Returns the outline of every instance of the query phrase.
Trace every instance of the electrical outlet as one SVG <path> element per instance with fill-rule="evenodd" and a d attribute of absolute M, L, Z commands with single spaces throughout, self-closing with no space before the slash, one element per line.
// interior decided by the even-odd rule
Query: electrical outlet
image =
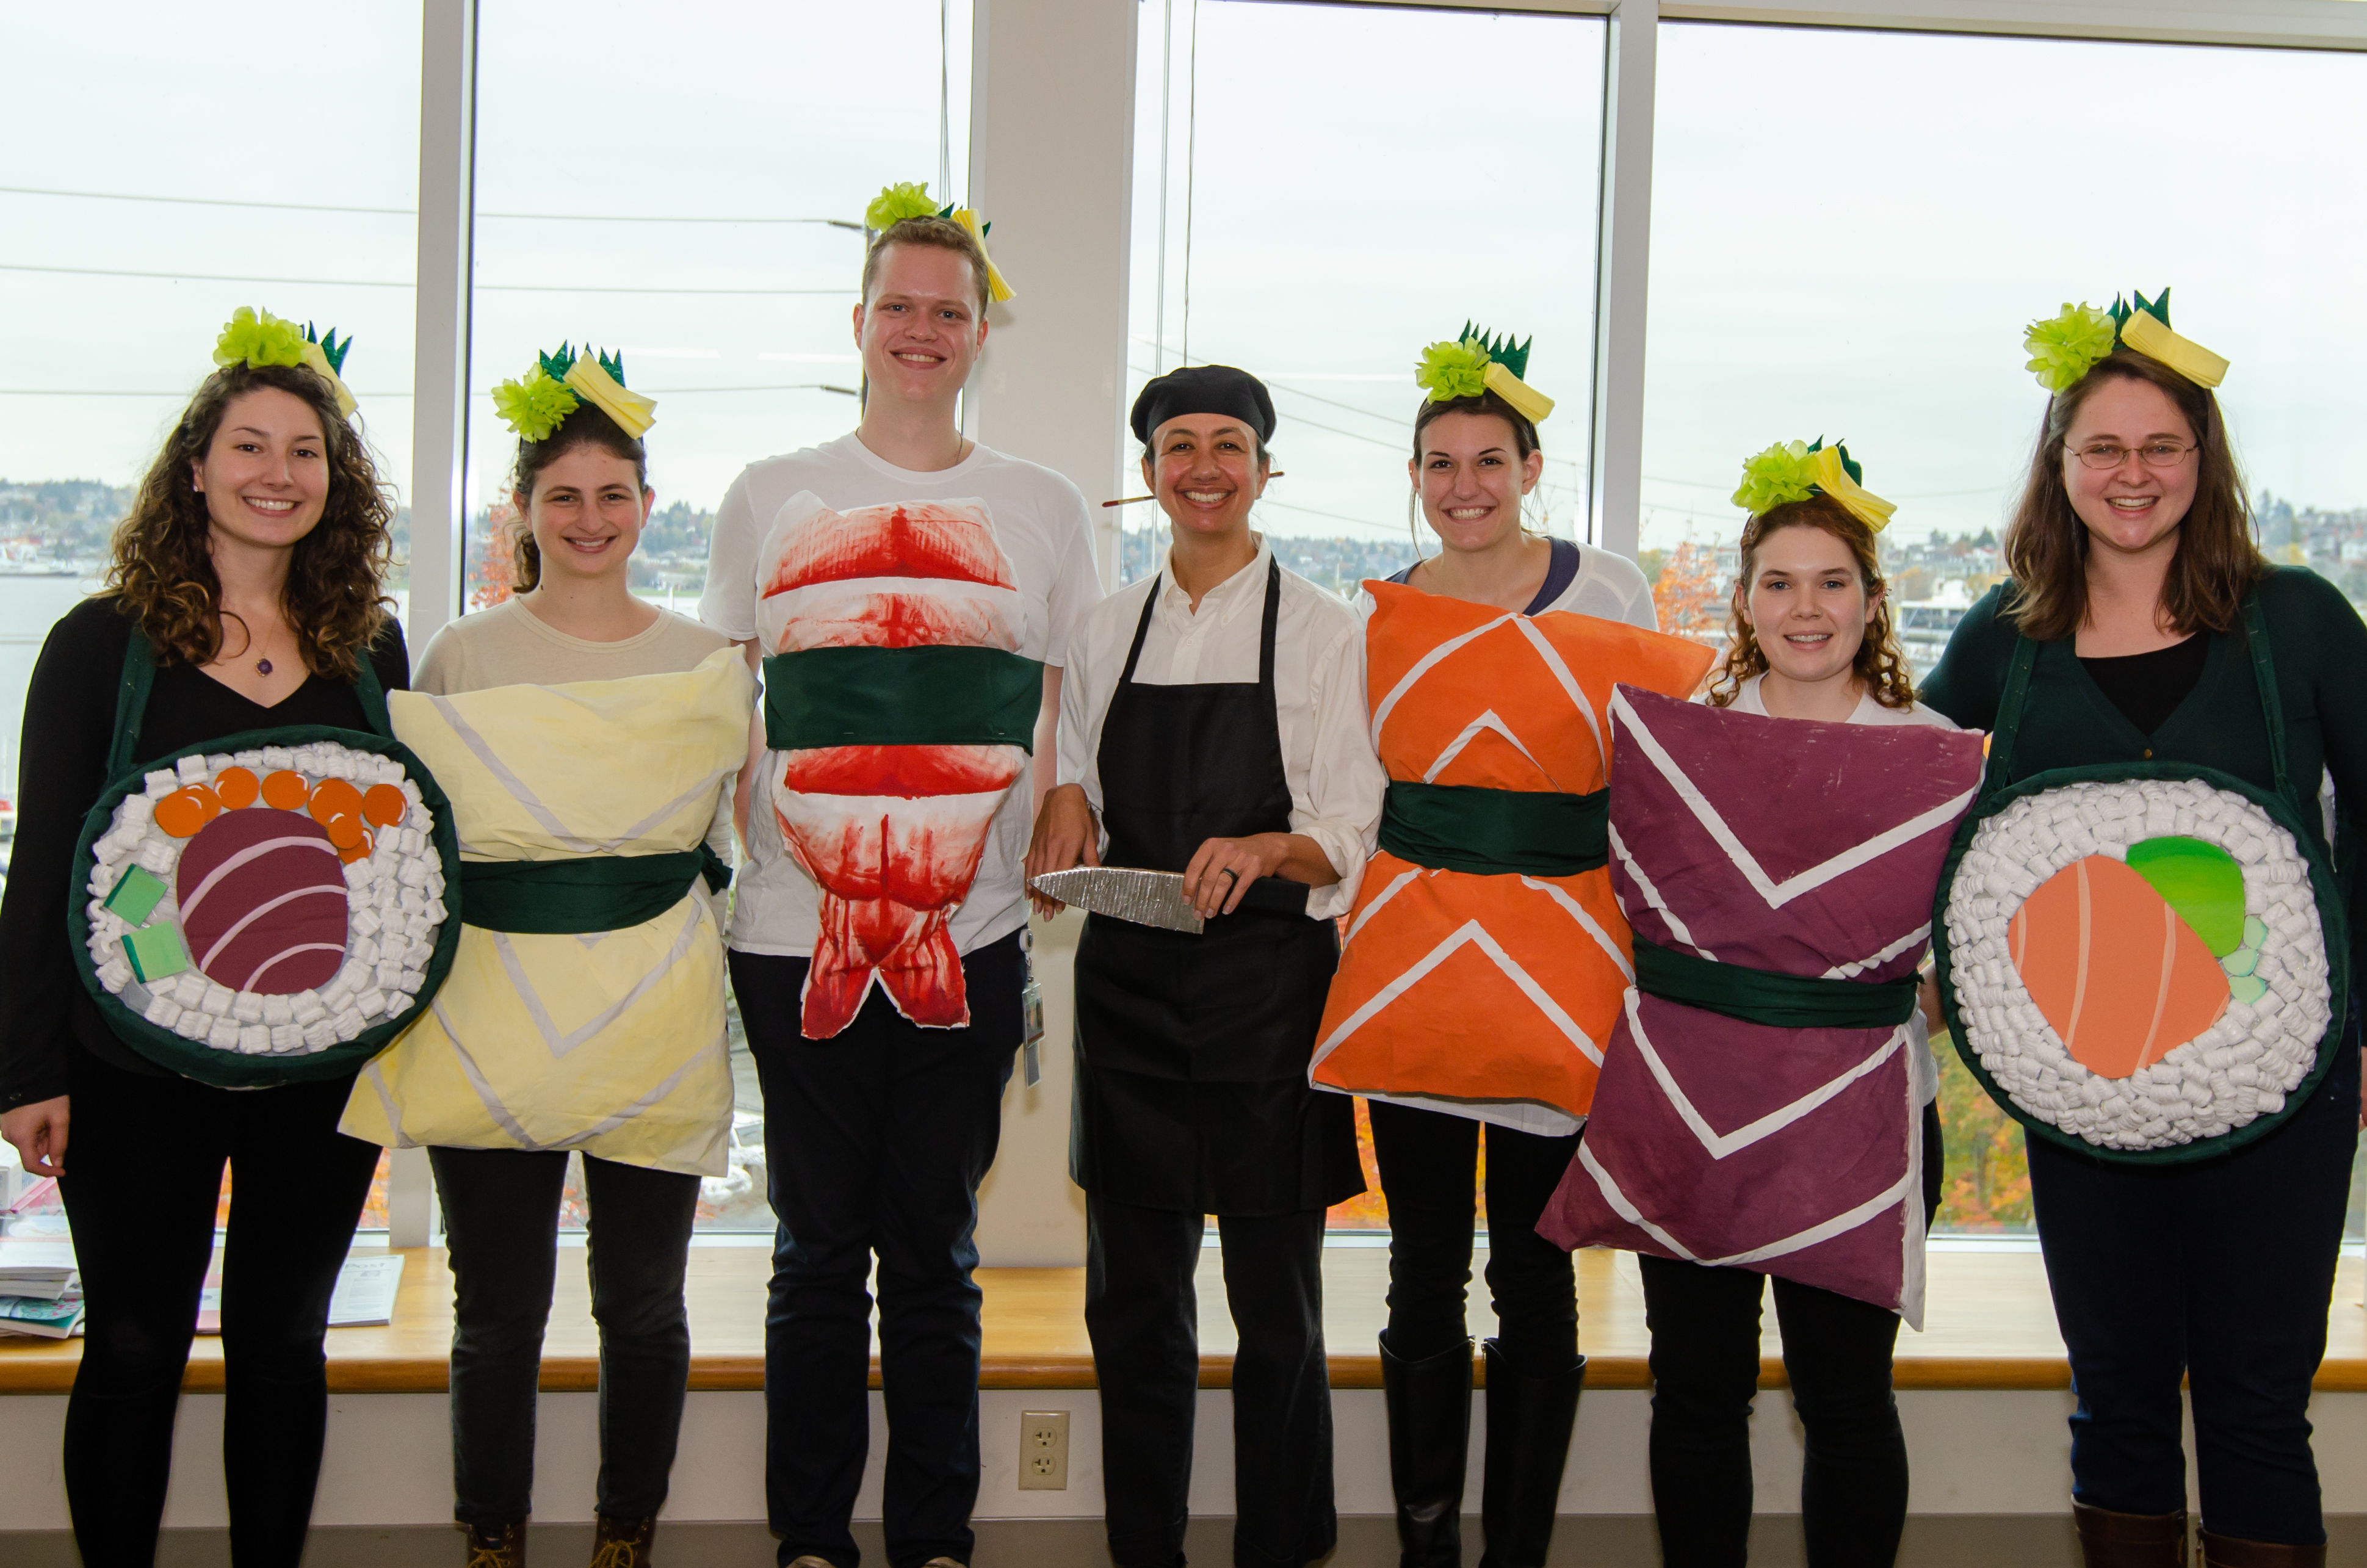
<path fill-rule="evenodd" d="M 1023 1411 L 1017 1486 L 1020 1490 L 1065 1490 L 1068 1485 L 1070 1413 L 1065 1411 Z"/>

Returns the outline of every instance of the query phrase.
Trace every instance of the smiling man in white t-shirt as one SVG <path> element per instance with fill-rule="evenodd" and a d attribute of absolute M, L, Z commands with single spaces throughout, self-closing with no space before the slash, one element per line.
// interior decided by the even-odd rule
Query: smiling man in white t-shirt
<path fill-rule="evenodd" d="M 890 1432 L 883 1511 L 890 1562 L 966 1565 L 979 1478 L 976 1193 L 998 1146 L 1002 1096 L 1022 1035 L 1024 862 L 1034 803 L 1025 748 L 1049 767 L 1070 631 L 1099 597 L 1082 495 L 1060 474 L 966 440 L 955 421 L 956 402 L 987 337 L 988 269 L 980 242 L 957 221 L 923 215 L 889 222 L 869 250 L 854 324 L 867 384 L 862 420 L 849 436 L 747 467 L 724 496 L 699 617 L 764 662 L 768 691 L 739 804 L 744 846 L 730 936 L 731 977 L 764 1090 L 769 1193 L 779 1224 L 766 1333 L 767 1513 L 791 1568 L 855 1568 L 850 1522 L 868 1440 L 869 1273 L 877 1255 L 883 1389 Z"/>

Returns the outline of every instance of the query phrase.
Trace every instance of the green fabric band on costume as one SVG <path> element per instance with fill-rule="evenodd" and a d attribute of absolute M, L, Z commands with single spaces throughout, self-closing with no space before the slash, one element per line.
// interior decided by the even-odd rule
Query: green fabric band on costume
<path fill-rule="evenodd" d="M 1608 857 L 1608 790 L 1581 795 L 1392 781 L 1387 788 L 1379 835 L 1380 848 L 1419 866 L 1483 875 L 1517 874 L 1545 877 L 1570 876 L 1604 866 Z"/>
<path fill-rule="evenodd" d="M 730 874 L 710 846 L 696 850 L 631 857 L 596 856 L 542 861 L 464 861 L 461 865 L 461 919 L 470 926 L 504 932 L 540 934 L 586 934 L 627 929 L 663 915 L 688 892 L 694 881 L 704 875 L 711 891 L 720 892 Z"/>
<path fill-rule="evenodd" d="M 831 647 L 773 655 L 763 660 L 766 744 L 774 751 L 859 745 L 1008 744 L 1031 751 L 1043 687 L 1042 663 L 1000 650 L 970 646 L 924 646 L 906 648 Z"/>
<path fill-rule="evenodd" d="M 1658 946 L 1637 935 L 1632 942 L 1637 985 L 1646 994 L 1772 1028 L 1893 1028 L 1911 1018 L 1916 1009 L 1919 981 L 1914 973 L 1895 981 L 1873 982 L 1806 977 L 1712 960 Z"/>

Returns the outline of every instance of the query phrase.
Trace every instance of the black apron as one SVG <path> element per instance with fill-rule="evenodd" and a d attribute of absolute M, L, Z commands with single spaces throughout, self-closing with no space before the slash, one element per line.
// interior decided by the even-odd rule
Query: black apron
<path fill-rule="evenodd" d="M 1349 1097 L 1311 1089 L 1307 1074 L 1339 945 L 1332 922 L 1246 905 L 1192 936 L 1090 915 L 1075 961 L 1075 1081 L 1070 1165 L 1079 1186 L 1111 1200 L 1171 1210 L 1250 1217 L 1322 1209 L 1365 1190 Z M 1273 684 L 1280 570 L 1269 563 L 1256 683 L 1139 685 L 1132 678 L 1162 585 L 1155 580 L 1106 714 L 1098 751 L 1107 864 L 1182 872 L 1206 839 L 1289 831 L 1290 799 Z"/>

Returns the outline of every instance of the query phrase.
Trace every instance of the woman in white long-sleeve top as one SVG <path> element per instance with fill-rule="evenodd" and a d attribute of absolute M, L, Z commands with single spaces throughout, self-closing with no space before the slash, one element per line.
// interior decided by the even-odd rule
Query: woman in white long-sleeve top
<path fill-rule="evenodd" d="M 1349 1100 L 1311 1091 L 1306 1074 L 1338 946 L 1332 919 L 1349 906 L 1374 836 L 1385 782 L 1364 723 L 1362 631 L 1349 605 L 1278 565 L 1247 516 L 1269 476 L 1273 403 L 1256 378 L 1227 367 L 1192 367 L 1150 382 L 1132 411 L 1146 477 L 1172 523 L 1173 546 L 1161 571 L 1094 609 L 1072 650 L 1062 694 L 1060 785 L 1045 801 L 1028 861 L 1030 876 L 1084 863 L 1176 871 L 1206 928 L 1190 935 L 1093 915 L 1078 952 L 1073 1173 L 1089 1196 L 1088 1323 L 1100 1385 L 1109 1546 L 1121 1568 L 1181 1564 L 1198 1364 L 1193 1275 L 1207 1214 L 1220 1217 L 1229 1301 L 1240 1336 L 1234 1374 L 1238 1563 L 1297 1567 L 1332 1549 L 1331 1433 L 1319 1267 L 1325 1208 L 1363 1190 Z"/>

